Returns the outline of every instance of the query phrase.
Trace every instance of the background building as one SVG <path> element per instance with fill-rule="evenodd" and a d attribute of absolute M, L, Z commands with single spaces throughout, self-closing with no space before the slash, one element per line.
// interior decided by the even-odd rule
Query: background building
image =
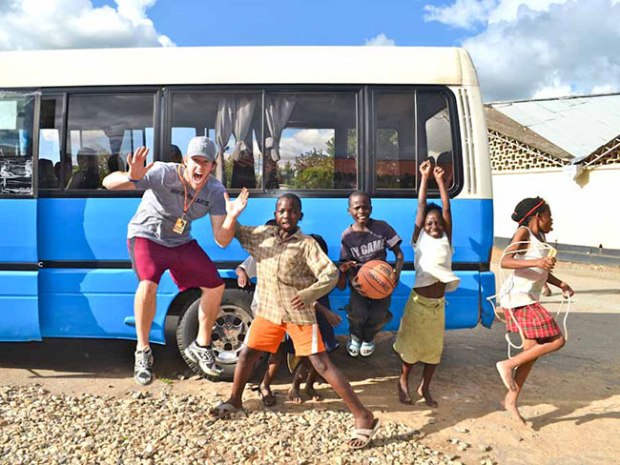
<path fill-rule="evenodd" d="M 514 207 L 523 197 L 541 196 L 551 204 L 554 220 L 554 229 L 547 239 L 557 244 L 562 259 L 607 264 L 620 264 L 620 94 L 492 103 L 485 105 L 493 176 L 495 241 L 498 246 L 505 246 L 517 227 L 510 217 Z"/>

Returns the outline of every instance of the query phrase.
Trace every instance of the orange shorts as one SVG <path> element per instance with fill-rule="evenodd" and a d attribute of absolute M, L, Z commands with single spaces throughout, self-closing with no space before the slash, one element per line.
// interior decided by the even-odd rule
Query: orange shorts
<path fill-rule="evenodd" d="M 320 332 L 318 324 L 306 325 L 299 325 L 292 323 L 284 322 L 277 324 L 259 316 L 253 320 L 248 331 L 244 342 L 246 346 L 252 349 L 272 353 L 276 353 L 285 333 L 288 333 L 294 344 L 295 352 L 296 356 L 306 356 L 326 351 L 324 345 Z"/>

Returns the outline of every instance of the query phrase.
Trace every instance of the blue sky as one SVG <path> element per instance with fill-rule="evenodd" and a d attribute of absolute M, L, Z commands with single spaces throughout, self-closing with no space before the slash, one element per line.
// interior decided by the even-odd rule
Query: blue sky
<path fill-rule="evenodd" d="M 462 46 L 468 50 L 477 68 L 485 101 L 543 98 L 620 92 L 620 0 L 328 0 L 44 0 L 0 0 L 0 50 L 130 47 L 271 45 L 426 46 Z"/>
<path fill-rule="evenodd" d="M 158 0 L 147 12 L 160 33 L 167 35 L 179 46 L 213 45 L 217 46 L 240 45 L 363 45 L 372 38 L 385 34 L 400 45 L 409 46 L 423 45 L 450 46 L 456 45 L 461 35 L 458 31 L 440 23 L 423 21 L 424 6 L 429 3 L 421 0 L 354 1 L 350 0 L 257 0 L 223 1 L 201 0 Z M 115 6 L 115 1 L 93 1 L 94 6 Z"/>

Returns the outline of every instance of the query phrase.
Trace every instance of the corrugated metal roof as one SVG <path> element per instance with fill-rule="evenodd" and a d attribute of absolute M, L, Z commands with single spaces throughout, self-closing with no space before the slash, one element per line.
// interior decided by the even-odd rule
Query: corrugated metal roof
<path fill-rule="evenodd" d="M 493 108 L 533 131 L 577 158 L 585 157 L 620 134 L 620 94 L 523 101 L 490 103 Z"/>

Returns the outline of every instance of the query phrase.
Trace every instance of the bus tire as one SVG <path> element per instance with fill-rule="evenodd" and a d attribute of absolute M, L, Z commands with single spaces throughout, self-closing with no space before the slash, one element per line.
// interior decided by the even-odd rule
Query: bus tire
<path fill-rule="evenodd" d="M 185 308 L 184 312 L 180 315 L 176 333 L 177 345 L 182 357 L 187 364 L 195 373 L 212 381 L 227 381 L 232 380 L 235 368 L 245 335 L 253 319 L 251 308 L 252 293 L 242 289 L 231 288 L 225 290 L 217 317 L 212 332 L 212 345 L 217 363 L 223 370 L 219 376 L 206 375 L 198 366 L 186 357 L 184 351 L 196 338 L 198 330 L 198 314 L 200 299 L 197 299 Z"/>

